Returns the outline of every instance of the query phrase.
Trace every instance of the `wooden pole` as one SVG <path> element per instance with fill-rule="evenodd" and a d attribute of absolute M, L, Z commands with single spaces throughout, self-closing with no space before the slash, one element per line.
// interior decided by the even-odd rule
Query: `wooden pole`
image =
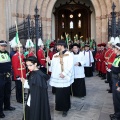
<path fill-rule="evenodd" d="M 19 55 L 20 62 L 21 72 L 21 78 L 23 78 L 23 74 L 22 67 L 23 69 L 22 65 L 22 61 L 20 51 L 20 41 L 18 39 L 18 43 Z M 25 111 L 24 98 L 24 85 L 22 83 L 22 90 L 23 102 L 23 107 L 24 119 L 25 120 Z M 16 21 L 15 20 L 16 30 L 17 34 L 18 32 L 18 30 Z"/>

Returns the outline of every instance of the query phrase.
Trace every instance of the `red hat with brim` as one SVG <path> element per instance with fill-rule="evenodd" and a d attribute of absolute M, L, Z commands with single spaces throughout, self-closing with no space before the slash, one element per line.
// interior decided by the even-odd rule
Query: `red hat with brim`
<path fill-rule="evenodd" d="M 50 44 L 50 47 L 54 47 L 55 45 L 54 41 L 53 43 L 52 41 Z"/>
<path fill-rule="evenodd" d="M 102 45 L 100 44 L 96 45 L 99 47 Z"/>
<path fill-rule="evenodd" d="M 105 43 L 101 43 L 101 47 L 102 46 L 106 47 L 106 44 Z"/>

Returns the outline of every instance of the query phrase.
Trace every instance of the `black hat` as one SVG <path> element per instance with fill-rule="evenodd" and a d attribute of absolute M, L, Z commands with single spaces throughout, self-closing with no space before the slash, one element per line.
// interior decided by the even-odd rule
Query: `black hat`
<path fill-rule="evenodd" d="M 89 44 L 85 44 L 85 47 L 90 47 L 90 45 Z"/>
<path fill-rule="evenodd" d="M 116 49 L 117 47 L 120 51 L 120 43 L 117 43 L 115 46 Z"/>
<path fill-rule="evenodd" d="M 7 42 L 4 40 L 0 40 L 0 45 L 3 46 L 7 46 Z"/>
<path fill-rule="evenodd" d="M 81 46 L 76 43 L 75 42 L 72 46 L 72 48 L 75 46 L 77 46 L 79 49 L 80 47 Z"/>
<path fill-rule="evenodd" d="M 66 45 L 66 41 L 64 40 L 60 40 L 55 44 L 58 45 Z"/>

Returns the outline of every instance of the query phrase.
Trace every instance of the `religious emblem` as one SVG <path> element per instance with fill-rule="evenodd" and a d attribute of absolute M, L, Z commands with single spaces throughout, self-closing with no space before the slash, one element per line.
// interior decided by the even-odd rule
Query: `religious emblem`
<path fill-rule="evenodd" d="M 4 55 L 1 55 L 2 58 L 5 59 Z"/>

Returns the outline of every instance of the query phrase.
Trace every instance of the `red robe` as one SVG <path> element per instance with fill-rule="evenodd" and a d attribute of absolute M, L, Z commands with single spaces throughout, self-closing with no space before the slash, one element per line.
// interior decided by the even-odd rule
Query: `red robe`
<path fill-rule="evenodd" d="M 107 68 L 110 69 L 112 65 L 112 63 L 113 63 L 116 56 L 116 55 L 113 49 L 112 51 L 109 58 L 107 62 Z"/>
<path fill-rule="evenodd" d="M 26 68 L 25 64 L 24 59 L 25 58 L 23 54 L 21 55 L 20 56 L 21 56 L 22 64 L 22 68 L 21 67 L 20 62 L 19 55 L 18 51 L 17 53 L 13 55 L 12 60 L 12 66 L 14 74 L 14 80 L 17 80 L 16 76 L 17 77 L 18 77 L 22 78 L 22 75 L 23 74 L 23 78 L 26 78 Z M 22 69 L 22 70 L 22 74 L 21 74 L 21 70 Z"/>
<path fill-rule="evenodd" d="M 108 48 L 105 53 L 104 58 L 105 56 L 105 62 L 107 63 L 108 60 L 112 51 L 112 49 Z"/>
<path fill-rule="evenodd" d="M 101 64 L 101 70 L 100 71 L 105 74 L 107 71 L 106 70 L 105 57 L 104 58 L 106 50 L 105 48 L 104 50 L 102 50 L 100 58 Z"/>
<path fill-rule="evenodd" d="M 35 53 L 31 52 L 29 52 L 29 55 L 28 53 L 27 57 L 34 56 L 36 57 Z"/>
<path fill-rule="evenodd" d="M 50 51 L 49 49 L 48 55 L 50 58 L 51 61 L 52 59 L 52 58 L 55 53 L 54 51 Z M 49 75 L 51 75 L 51 72 L 48 72 Z"/>
<path fill-rule="evenodd" d="M 95 56 L 96 64 L 96 70 L 99 71 L 100 71 L 101 66 L 101 62 L 99 61 L 101 53 L 101 50 L 97 51 L 97 52 Z"/>
<path fill-rule="evenodd" d="M 55 53 L 55 52 L 49 50 L 48 55 L 50 58 L 51 61 L 52 59 L 52 58 Z"/>
<path fill-rule="evenodd" d="M 46 63 L 44 50 L 40 49 L 37 51 L 37 58 L 40 65 L 46 67 Z"/>

